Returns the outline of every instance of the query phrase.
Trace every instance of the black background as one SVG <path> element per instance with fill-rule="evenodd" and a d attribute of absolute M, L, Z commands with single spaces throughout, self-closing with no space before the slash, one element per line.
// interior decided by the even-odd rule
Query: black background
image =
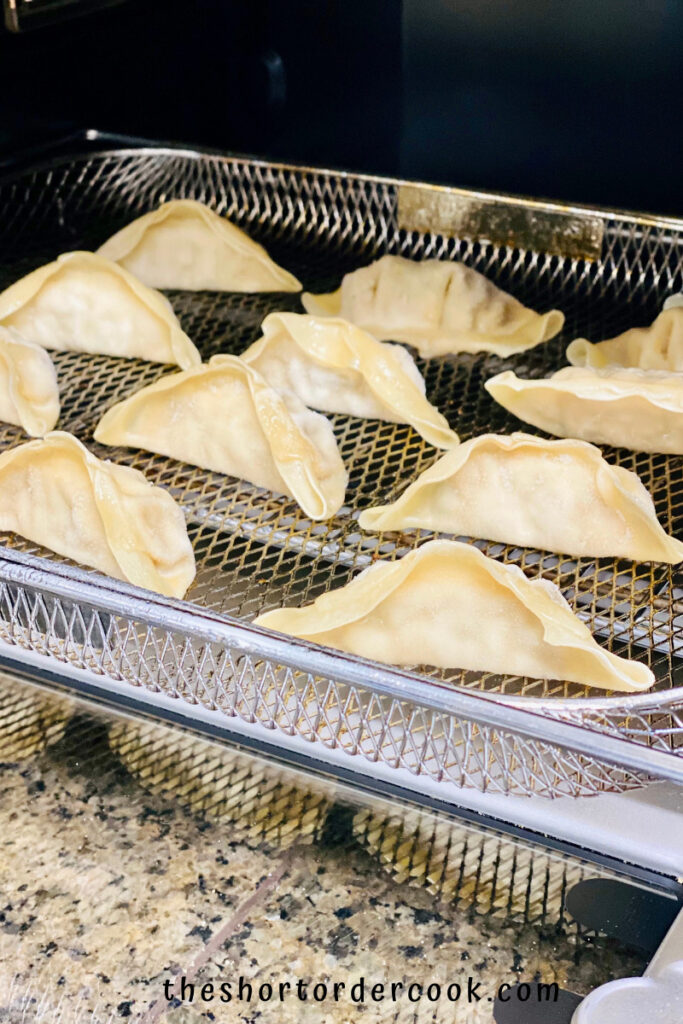
<path fill-rule="evenodd" d="M 11 152 L 23 143 L 75 128 L 90 127 L 322 165 L 367 170 L 537 196 L 683 215 L 683 127 L 681 114 L 683 53 L 683 0 L 402 0 L 128 0 L 119 6 L 20 35 L 0 31 L 0 149 Z"/>

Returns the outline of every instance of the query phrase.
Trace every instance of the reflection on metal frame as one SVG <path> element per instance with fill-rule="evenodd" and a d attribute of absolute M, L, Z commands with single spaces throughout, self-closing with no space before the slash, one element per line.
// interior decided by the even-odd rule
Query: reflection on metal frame
<path fill-rule="evenodd" d="M 356 513 L 373 501 L 389 501 L 438 455 L 407 427 L 336 416 L 333 425 L 351 476 L 346 507 L 329 523 L 310 523 L 293 503 L 228 478 L 145 453 L 94 447 L 95 453 L 135 466 L 174 494 L 185 510 L 198 562 L 197 579 L 184 602 L 171 602 L 74 567 L 12 537 L 0 562 L 0 636 L 15 658 L 39 658 L 49 665 L 95 674 L 114 689 L 122 684 L 184 702 L 185 711 L 216 715 L 232 728 L 260 729 L 265 740 L 310 751 L 310 757 L 365 765 L 365 772 L 394 772 L 444 790 L 461 785 L 496 792 L 577 796 L 641 785 L 648 774 L 683 780 L 683 691 L 679 677 L 683 647 L 683 580 L 673 567 L 562 556 L 476 541 L 486 553 L 557 583 L 576 611 L 606 646 L 649 663 L 657 676 L 656 692 L 629 697 L 591 696 L 591 691 L 565 683 L 458 672 L 400 671 L 278 637 L 249 625 L 258 612 L 277 605 L 308 602 L 379 556 L 397 558 L 425 538 L 417 534 L 362 535 Z M 388 250 L 413 257 L 461 258 L 537 309 L 562 308 L 568 320 L 560 338 L 507 361 L 485 355 L 423 362 L 429 396 L 465 438 L 490 430 L 508 432 L 518 424 L 486 394 L 481 382 L 505 366 L 527 376 L 544 376 L 563 362 L 563 346 L 574 336 L 601 338 L 654 316 L 667 293 L 682 288 L 683 222 L 572 207 L 572 216 L 602 225 L 600 259 L 550 253 L 543 213 L 555 214 L 557 204 L 534 203 L 536 235 L 525 237 L 525 248 L 400 228 L 400 181 L 152 146 L 56 159 L 0 180 L 1 287 L 64 248 L 95 248 L 117 227 L 169 197 L 199 198 L 245 227 L 315 291 L 333 286 L 344 272 Z M 61 425 L 92 445 L 92 430 L 103 409 L 163 374 L 161 366 L 56 352 L 62 402 Z M 262 318 L 274 308 L 297 308 L 298 297 L 171 292 L 174 309 L 206 358 L 218 351 L 240 351 L 257 336 Z M 637 472 L 651 491 L 663 526 L 675 534 L 683 530 L 683 459 L 614 450 L 607 457 Z M 1 427 L 0 448 L 19 443 L 17 429 Z M 483 197 L 505 207 L 504 197 Z"/>
<path fill-rule="evenodd" d="M 52 24 L 101 9 L 118 5 L 127 0 L 3 0 L 6 27 L 10 32 L 19 33 Z"/>
<path fill-rule="evenodd" d="M 576 259 L 596 260 L 600 258 L 604 231 L 604 221 L 598 216 L 590 216 L 584 211 L 561 205 L 511 197 L 496 197 L 444 187 L 403 184 L 398 190 L 398 225 L 403 230 L 442 234 L 448 237 L 464 237 L 476 241 L 536 250 Z"/>

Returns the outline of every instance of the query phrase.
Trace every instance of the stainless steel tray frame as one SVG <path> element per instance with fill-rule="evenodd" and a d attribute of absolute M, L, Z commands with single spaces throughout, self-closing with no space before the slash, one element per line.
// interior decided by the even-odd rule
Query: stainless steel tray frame
<path fill-rule="evenodd" d="M 310 524 L 289 502 L 158 457 L 115 450 L 111 457 L 137 466 L 174 493 L 185 509 L 201 565 L 197 584 L 184 602 L 172 602 L 50 557 L 10 536 L 0 555 L 0 640 L 8 656 L 41 669 L 99 681 L 115 698 L 133 691 L 157 704 L 176 702 L 191 719 L 259 736 L 273 745 L 429 790 L 447 801 L 455 786 L 527 794 L 580 796 L 641 785 L 649 776 L 683 780 L 683 688 L 678 684 L 682 580 L 671 568 L 576 560 L 477 542 L 486 552 L 555 580 L 603 643 L 649 661 L 658 676 L 657 690 L 645 695 L 588 697 L 576 686 L 471 674 L 398 670 L 267 633 L 243 621 L 288 594 L 302 602 L 379 556 L 396 557 L 424 538 L 400 535 L 363 536 L 355 525 L 355 511 L 378 494 L 386 498 L 437 456 L 405 427 L 366 425 L 346 417 L 333 419 L 343 452 L 353 463 L 350 505 L 330 524 Z M 167 197 L 201 198 L 246 226 L 313 288 L 335 284 L 343 271 L 384 251 L 465 259 L 540 308 L 556 303 L 568 313 L 568 335 L 516 360 L 475 357 L 430 361 L 427 386 L 464 437 L 488 429 L 508 430 L 515 422 L 487 404 L 480 380 L 508 365 L 537 376 L 558 366 L 567 336 L 602 336 L 657 313 L 663 296 L 682 285 L 683 222 L 415 185 L 368 176 L 277 165 L 252 159 L 150 146 L 114 148 L 45 160 L 0 178 L 0 284 L 72 247 L 92 248 L 123 223 Z M 89 443 L 97 412 L 164 371 L 131 361 L 57 354 L 66 427 Z M 169 297 L 205 355 L 229 343 L 239 352 L 269 308 L 298 301 L 175 294 Z M 676 528 L 683 513 L 683 461 L 614 451 L 614 459 L 641 472 L 669 526 Z M 19 431 L 2 428 L 0 446 L 19 443 Z M 440 233 L 424 231 L 430 216 Z"/>

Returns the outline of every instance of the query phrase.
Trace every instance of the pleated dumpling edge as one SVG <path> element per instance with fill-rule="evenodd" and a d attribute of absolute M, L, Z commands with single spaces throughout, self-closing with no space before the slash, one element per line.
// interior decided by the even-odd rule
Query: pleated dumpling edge
<path fill-rule="evenodd" d="M 264 248 L 250 238 L 247 233 L 197 200 L 178 199 L 165 202 L 158 208 L 143 215 L 121 229 L 100 246 L 97 253 L 126 267 L 151 287 L 166 289 L 207 290 L 242 292 L 300 292 L 302 286 L 296 277 L 273 261 Z"/>
<path fill-rule="evenodd" d="M 0 527 L 108 575 L 171 597 L 182 598 L 195 576 L 195 562 L 182 510 L 169 493 L 148 481 L 139 470 L 96 458 L 74 435 L 61 431 L 52 431 L 44 437 L 5 451 L 0 456 Z"/>
<path fill-rule="evenodd" d="M 327 520 L 342 507 L 348 477 L 330 422 L 324 416 L 305 407 L 295 395 L 276 391 L 255 369 L 235 356 L 220 354 L 200 366 L 162 377 L 107 410 L 97 425 L 94 438 L 105 445 L 133 447 L 151 451 L 219 473 L 243 479 L 268 490 L 294 498 L 313 520 Z"/>
<path fill-rule="evenodd" d="M 271 313 L 262 323 L 263 334 L 240 357 L 254 367 L 280 391 L 292 391 L 309 407 L 325 411 L 408 424 L 434 447 L 448 449 L 460 442 L 443 415 L 425 396 L 425 382 L 409 352 L 401 346 L 380 342 L 357 326 L 339 318 L 321 318 L 293 313 Z"/>
<path fill-rule="evenodd" d="M 563 680 L 609 690 L 638 693 L 651 687 L 655 678 L 647 666 L 621 658 L 600 647 L 552 582 L 528 579 L 518 566 L 501 564 L 470 545 L 455 541 L 432 540 L 396 561 L 377 561 L 344 587 L 325 593 L 306 607 L 268 611 L 257 618 L 254 624 L 392 665 L 423 665 Z"/>
<path fill-rule="evenodd" d="M 340 318 L 342 305 L 342 286 L 329 293 L 316 293 L 303 292 L 301 299 L 303 306 L 307 314 L 319 317 L 325 317 Z"/>
<path fill-rule="evenodd" d="M 56 370 L 48 353 L 44 348 L 21 337 L 14 329 L 0 326 L 0 420 L 20 426 L 29 436 L 42 437 L 56 426 L 60 411 L 60 400 Z"/>
<path fill-rule="evenodd" d="M 668 535 L 658 521 L 652 498 L 636 473 L 607 462 L 597 447 L 577 439 L 549 440 L 519 432 L 508 435 L 486 434 L 470 439 L 426 469 L 392 504 L 364 509 L 359 516 L 360 528 L 373 531 L 427 529 L 460 536 L 471 536 L 534 549 L 556 551 L 579 557 L 611 557 L 675 564 L 683 562 L 683 542 Z"/>
<path fill-rule="evenodd" d="M 381 341 L 397 341 L 414 346 L 424 359 L 462 353 L 492 352 L 503 357 L 536 347 L 557 335 L 564 325 L 564 313 L 554 309 L 542 314 L 527 307 L 480 272 L 459 261 L 434 259 L 414 260 L 386 253 L 370 264 L 346 274 L 338 290 L 323 294 L 304 293 L 301 300 L 307 312 L 321 316 L 340 316 L 364 329 Z"/>
<path fill-rule="evenodd" d="M 649 326 L 632 328 L 610 339 L 594 343 L 580 337 L 571 342 L 566 351 L 567 360 L 574 366 L 601 369 L 611 366 L 631 367 L 646 370 L 677 372 L 683 371 L 683 307 L 671 306 L 664 309 Z"/>
<path fill-rule="evenodd" d="M 494 400 L 521 420 L 554 435 L 640 451 L 670 454 L 683 454 L 683 375 L 662 371 L 612 366 L 602 369 L 570 366 L 562 368 L 547 378 L 525 379 L 508 370 L 488 379 L 484 386 Z"/>
<path fill-rule="evenodd" d="M 92 252 L 75 251 L 59 255 L 53 262 L 40 267 L 12 284 L 0 294 L 0 325 L 15 327 L 27 339 L 46 348 L 89 353 L 175 364 L 184 369 L 202 362 L 200 354 L 181 326 L 168 300 L 159 292 L 147 286 L 118 264 Z M 109 284 L 109 294 L 103 286 L 103 281 Z"/>

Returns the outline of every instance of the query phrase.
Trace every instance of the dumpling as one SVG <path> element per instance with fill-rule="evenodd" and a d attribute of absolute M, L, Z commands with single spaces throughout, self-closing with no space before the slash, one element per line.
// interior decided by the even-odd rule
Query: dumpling
<path fill-rule="evenodd" d="M 13 329 L 0 326 L 0 421 L 20 426 L 29 436 L 41 436 L 54 428 L 58 420 L 60 408 L 59 393 L 56 373 L 53 363 L 45 349 L 23 338 Z"/>
<path fill-rule="evenodd" d="M 628 558 L 640 561 L 659 561 L 675 564 L 683 561 L 683 543 L 667 535 L 657 520 L 653 500 L 636 474 L 606 462 L 597 448 L 580 440 L 546 440 L 517 432 L 509 436 L 486 434 L 468 441 L 449 452 L 421 474 L 393 504 L 363 510 L 358 521 L 362 529 L 379 531 L 421 528 L 579 556 Z"/>
<path fill-rule="evenodd" d="M 181 509 L 166 491 L 149 483 L 138 470 L 97 459 L 71 434 L 55 431 L 40 439 L 6 451 L 0 455 L 0 530 L 9 531 L 108 575 L 177 599 L 184 595 L 195 575 L 195 560 Z"/>
<path fill-rule="evenodd" d="M 111 408 L 102 418 L 95 432 L 95 439 L 103 444 L 135 447 L 166 455 L 216 472 L 240 478 L 267 489 L 294 498 L 312 519 L 321 520 L 332 517 L 342 506 L 348 477 L 329 420 L 305 407 L 295 395 L 277 392 L 250 366 L 233 356 L 216 354 L 207 364 L 179 373 L 166 376 Z"/>
<path fill-rule="evenodd" d="M 176 364 L 185 369 L 202 361 L 199 353 L 182 329 L 166 297 L 143 284 L 117 264 L 89 252 L 74 252 L 60 255 L 57 260 L 38 269 L 16 282 L 0 294 L 0 325 L 14 328 L 25 338 L 46 348 L 142 359 L 154 362 Z"/>
<path fill-rule="evenodd" d="M 509 370 L 487 380 L 484 386 L 497 402 L 520 419 L 552 434 L 647 452 L 683 454 L 683 378 L 661 372 L 624 368 L 593 369 L 567 366 L 546 379 L 522 380 Z"/>
<path fill-rule="evenodd" d="M 576 339 L 567 348 L 567 359 L 575 366 L 599 369 L 612 365 L 673 372 L 683 372 L 683 306 L 665 308 L 648 328 L 633 328 L 612 339 L 593 344 L 584 339 Z"/>
<path fill-rule="evenodd" d="M 98 249 L 99 255 L 117 262 L 149 286 L 164 289 L 209 290 L 237 292 L 299 292 L 302 286 L 294 276 L 276 264 L 264 249 L 239 228 L 198 201 L 190 200 L 173 200 L 140 217 L 115 234 Z"/>
<path fill-rule="evenodd" d="M 401 346 L 383 344 L 349 322 L 339 319 L 325 319 L 291 313 L 272 313 L 262 323 L 263 335 L 243 353 L 242 359 L 257 369 L 276 389 L 294 392 L 307 406 L 326 411 L 409 424 L 429 442 L 438 448 L 448 448 L 458 444 L 458 437 L 449 427 L 445 417 L 425 398 L 425 383 L 410 354 Z"/>
<path fill-rule="evenodd" d="M 655 680 L 647 666 L 623 659 L 598 646 L 585 625 L 577 618 L 557 587 L 546 580 L 529 581 L 518 566 L 500 564 L 469 544 L 435 539 L 396 561 L 377 561 L 344 587 L 324 594 L 307 607 L 274 610 L 258 617 L 255 624 L 381 662 L 398 665 L 426 665 L 569 681 L 611 690 L 634 691 L 647 690 Z"/>
<path fill-rule="evenodd" d="M 459 262 L 432 260 L 416 262 L 397 256 L 385 255 L 374 263 L 345 275 L 338 291 L 323 295 L 304 294 L 302 300 L 306 311 L 314 315 L 343 317 L 382 340 L 394 340 L 412 345 L 426 358 L 452 353 L 488 351 L 503 356 L 527 350 L 553 337 L 563 328 L 564 315 L 556 309 L 542 315 L 528 309 L 476 271 Z"/>

